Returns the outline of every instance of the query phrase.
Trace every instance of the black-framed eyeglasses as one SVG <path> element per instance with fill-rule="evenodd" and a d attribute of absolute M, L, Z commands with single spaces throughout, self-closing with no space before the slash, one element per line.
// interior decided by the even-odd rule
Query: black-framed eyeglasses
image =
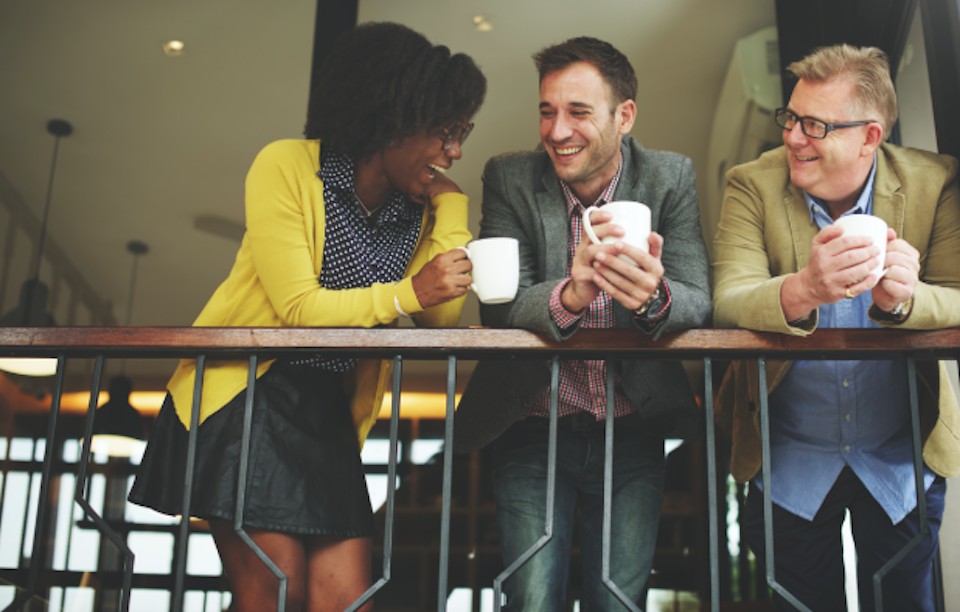
<path fill-rule="evenodd" d="M 785 108 L 780 108 L 775 111 L 775 121 L 778 126 L 786 130 L 792 130 L 797 123 L 800 123 L 802 132 L 808 137 L 816 139 L 823 139 L 832 131 L 840 129 L 859 126 L 874 123 L 874 120 L 838 123 L 827 123 L 812 117 L 798 117 L 796 114 Z"/>
<path fill-rule="evenodd" d="M 474 128 L 474 123 L 468 123 L 467 125 L 457 124 L 449 128 L 441 128 L 439 136 L 443 142 L 443 150 L 449 150 L 456 143 L 462 146 Z"/>

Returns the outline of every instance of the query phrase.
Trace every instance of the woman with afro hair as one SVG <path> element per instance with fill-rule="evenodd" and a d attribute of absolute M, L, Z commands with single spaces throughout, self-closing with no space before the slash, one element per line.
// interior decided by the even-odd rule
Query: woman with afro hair
<path fill-rule="evenodd" d="M 265 147 L 255 159 L 246 179 L 246 231 L 233 268 L 193 325 L 223 327 L 372 327 L 394 325 L 400 317 L 411 317 L 418 326 L 456 327 L 469 284 L 471 265 L 460 246 L 467 244 L 467 198 L 445 173 L 459 157 L 485 95 L 487 81 L 470 57 L 433 45 L 421 35 L 399 24 L 371 23 L 341 34 L 320 70 L 309 108 L 304 140 L 280 140 Z M 243 518 L 244 530 L 287 576 L 286 610 L 344 610 L 370 586 L 370 541 L 376 532 L 359 451 L 374 422 L 392 371 L 388 361 L 307 355 L 259 363 L 254 393 L 250 451 Z M 208 520 L 231 586 L 233 612 L 276 610 L 279 582 L 232 528 L 248 375 L 246 361 L 208 361 L 204 369 L 190 514 Z M 197 364 L 184 359 L 173 375 L 129 500 L 170 515 L 180 514 Z"/>

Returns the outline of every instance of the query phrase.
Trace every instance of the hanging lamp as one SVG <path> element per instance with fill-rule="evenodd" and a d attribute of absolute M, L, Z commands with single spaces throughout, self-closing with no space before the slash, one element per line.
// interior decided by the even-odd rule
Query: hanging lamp
<path fill-rule="evenodd" d="M 54 318 L 47 310 L 49 287 L 39 279 L 57 161 L 60 138 L 71 135 L 73 129 L 70 123 L 61 119 L 53 119 L 48 122 L 46 131 L 55 137 L 55 141 L 45 206 L 31 277 L 22 284 L 18 305 L 0 318 L 0 326 L 21 327 L 52 326 L 56 325 Z M 13 374 L 28 376 L 51 376 L 56 373 L 57 358 L 0 358 L 0 369 Z"/>
<path fill-rule="evenodd" d="M 132 380 L 125 375 L 126 359 L 121 364 L 121 373 L 112 378 L 109 384 L 109 399 L 97 409 L 91 445 L 92 452 L 102 452 L 115 457 L 130 457 L 147 438 L 142 417 L 129 401 L 133 386 Z M 139 256 L 148 252 L 148 246 L 142 241 L 130 241 L 127 245 L 127 251 L 134 255 L 127 309 L 126 326 L 131 324 Z"/>

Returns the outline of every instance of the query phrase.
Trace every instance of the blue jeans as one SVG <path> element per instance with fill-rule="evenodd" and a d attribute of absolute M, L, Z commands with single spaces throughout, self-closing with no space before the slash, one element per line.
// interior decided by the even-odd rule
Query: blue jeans
<path fill-rule="evenodd" d="M 531 612 L 565 610 L 570 552 L 578 504 L 582 575 L 581 612 L 627 610 L 620 601 L 601 581 L 603 504 L 604 422 L 589 426 L 589 420 L 565 418 L 558 431 L 556 495 L 553 538 L 504 583 L 505 610 Z M 640 420 L 629 416 L 617 420 L 615 431 L 610 577 L 626 596 L 643 609 L 655 546 L 663 496 L 664 464 L 663 439 L 645 434 Z M 494 455 L 493 479 L 501 553 L 507 567 L 545 534 L 549 420 L 538 417 L 521 420 L 497 439 Z M 588 425 L 585 431 L 577 422 Z"/>

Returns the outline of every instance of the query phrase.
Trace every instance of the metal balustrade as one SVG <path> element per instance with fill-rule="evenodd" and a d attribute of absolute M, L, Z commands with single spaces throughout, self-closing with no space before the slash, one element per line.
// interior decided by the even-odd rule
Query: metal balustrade
<path fill-rule="evenodd" d="M 655 341 L 640 332 L 617 330 L 583 330 L 566 342 L 554 342 L 526 331 L 495 329 L 304 329 L 91 327 L 87 328 L 0 328 L 0 356 L 58 357 L 58 367 L 48 423 L 32 553 L 23 592 L 5 610 L 20 610 L 37 591 L 39 574 L 47 563 L 44 550 L 51 471 L 66 361 L 79 358 L 96 360 L 84 438 L 90 440 L 104 359 L 164 358 L 197 358 L 197 375 L 184 496 L 184 518 L 189 514 L 200 393 L 206 359 L 249 359 L 249 389 L 256 387 L 255 373 L 258 359 L 287 358 L 319 353 L 332 356 L 393 359 L 394 365 L 386 512 L 383 548 L 383 574 L 348 610 L 357 610 L 390 581 L 397 472 L 397 450 L 403 361 L 408 360 L 447 360 L 438 589 L 438 610 L 446 609 L 449 563 L 453 461 L 452 446 L 457 360 L 504 359 L 543 359 L 551 362 L 550 462 L 547 475 L 555 477 L 559 361 L 571 359 L 655 359 L 702 360 L 704 371 L 703 405 L 707 458 L 710 582 L 710 610 L 720 610 L 718 521 L 714 416 L 713 364 L 715 360 L 758 359 L 761 391 L 766 388 L 765 363 L 767 359 L 906 359 L 908 367 L 915 470 L 922 532 L 873 577 L 878 610 L 883 610 L 880 587 L 884 575 L 929 533 L 922 483 L 919 413 L 914 363 L 918 359 L 956 359 L 960 354 L 960 329 L 923 331 L 823 329 L 806 338 L 737 330 L 701 329 L 666 335 Z M 765 391 L 760 394 L 766 548 L 766 578 L 769 586 L 801 609 L 806 609 L 776 581 L 771 520 L 769 418 Z M 128 609 L 134 558 L 123 538 L 93 510 L 84 494 L 89 450 L 84 452 L 79 465 L 75 500 L 103 535 L 110 539 L 124 555 L 124 575 L 120 591 L 120 610 Z M 604 583 L 631 609 L 637 609 L 609 579 L 611 531 L 610 520 L 614 420 L 610 409 L 606 423 L 605 491 L 602 554 Z M 547 511 L 543 537 L 494 580 L 495 608 L 500 610 L 503 581 L 551 539 L 555 487 L 552 479 L 547 489 Z M 183 609 L 189 520 L 180 519 L 171 610 Z M 244 487 L 239 485 L 234 528 L 285 586 L 286 578 L 243 531 Z M 247 400 L 239 480 L 245 479 L 253 394 Z M 935 571 L 938 609 L 943 610 L 942 581 L 938 564 Z M 613 371 L 610 367 L 606 390 L 608 406 L 613 403 Z M 278 593 L 278 610 L 285 609 L 285 587 Z"/>

